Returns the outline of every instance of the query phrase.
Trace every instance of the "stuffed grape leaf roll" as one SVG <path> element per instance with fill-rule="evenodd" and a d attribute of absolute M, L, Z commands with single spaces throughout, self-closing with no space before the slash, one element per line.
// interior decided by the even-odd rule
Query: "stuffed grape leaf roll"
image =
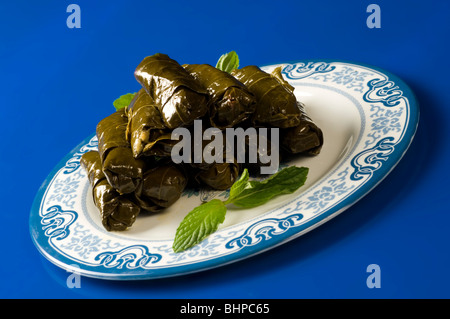
<path fill-rule="evenodd" d="M 116 189 L 120 193 L 130 193 L 134 191 L 140 183 L 145 166 L 145 162 L 139 159 L 134 158 L 130 145 L 127 139 L 126 134 L 128 119 L 125 109 L 120 109 L 100 121 L 97 126 L 96 131 L 98 142 L 98 149 L 103 167 L 103 171 L 110 185 Z"/>
<path fill-rule="evenodd" d="M 238 162 L 229 142 L 224 134 L 222 137 L 222 148 L 218 151 L 222 153 L 218 156 L 221 160 L 214 160 L 211 162 L 207 161 L 203 156 L 200 162 L 195 162 L 189 163 L 192 169 L 191 174 L 191 179 L 200 186 L 205 186 L 217 190 L 226 190 L 232 186 L 239 176 L 241 168 L 241 166 Z M 209 149 L 211 145 L 208 140 L 203 140 L 201 145 L 204 156 L 205 154 L 205 150 Z M 216 148 L 210 150 L 210 151 L 216 153 Z"/>
<path fill-rule="evenodd" d="M 297 106 L 297 99 L 293 93 L 294 89 L 288 82 L 284 80 L 281 74 L 281 67 L 277 68 L 270 74 L 262 70 L 256 66 L 250 65 L 240 69 L 236 69 L 231 73 L 235 78 L 241 82 L 255 95 L 257 102 L 255 113 L 254 111 L 253 121 L 255 125 L 271 126 L 281 128 L 296 127 L 300 122 L 300 112 Z"/>
<path fill-rule="evenodd" d="M 210 101 L 209 116 L 211 125 L 218 128 L 222 129 L 233 126 L 244 121 L 252 115 L 256 106 L 256 100 L 253 94 L 243 84 L 230 74 L 214 67 L 208 64 L 188 64 L 183 66 L 208 92 L 210 96 Z"/>
<path fill-rule="evenodd" d="M 242 168 L 246 168 L 251 175 L 261 175 L 262 168 L 266 166 L 266 169 L 272 168 L 273 171 L 278 170 L 279 165 L 281 158 L 281 154 L 279 151 L 279 138 L 273 137 L 270 129 L 265 129 L 267 130 L 265 134 L 260 133 L 262 132 L 257 130 L 255 135 L 246 136 L 244 148 L 245 148 L 245 159 L 242 163 Z M 236 154 L 244 153 L 242 150 L 236 149 Z M 255 154 L 252 159 L 251 154 Z M 278 130 L 280 129 L 276 128 L 274 129 Z"/>
<path fill-rule="evenodd" d="M 305 153 L 312 155 L 316 155 L 320 153 L 324 140 L 322 131 L 312 120 L 306 113 L 304 104 L 298 102 L 298 106 L 301 112 L 300 122 L 296 127 L 281 130 L 281 147 L 288 151 L 288 153 L 293 154 Z"/>
<path fill-rule="evenodd" d="M 128 107 L 128 116 L 127 137 L 130 143 L 134 158 L 137 158 L 142 155 L 158 155 L 160 156 L 170 154 L 170 147 L 167 152 L 164 152 L 164 145 L 170 143 L 171 135 L 171 130 L 166 128 L 159 110 L 154 101 L 146 91 L 142 87 L 136 94 Z M 155 145 L 159 143 L 163 145 Z"/>
<path fill-rule="evenodd" d="M 196 119 L 205 115 L 208 110 L 208 94 L 204 88 L 176 61 L 170 58 L 168 55 L 158 53 L 144 58 L 142 62 L 138 65 L 134 73 L 137 80 L 147 92 L 157 105 L 159 109 L 166 127 L 172 129 L 182 126 L 188 126 Z"/>
<path fill-rule="evenodd" d="M 197 168 L 194 174 L 195 181 L 200 185 L 209 187 L 216 190 L 225 190 L 231 187 L 236 180 L 239 176 L 240 172 L 240 165 L 236 161 L 232 163 L 213 163 L 207 167 Z"/>
<path fill-rule="evenodd" d="M 180 197 L 188 182 L 187 176 L 181 167 L 171 162 L 167 162 L 150 169 L 145 172 L 141 186 L 136 192 L 135 195 L 142 209 L 152 212 L 156 212 L 168 207 L 175 203 Z"/>
<path fill-rule="evenodd" d="M 100 156 L 97 151 L 90 151 L 82 155 L 80 162 L 87 173 L 89 181 L 92 187 L 93 202 L 99 210 L 101 217 L 102 224 L 107 231 L 122 231 L 132 226 L 140 212 L 140 207 L 130 199 L 130 194 L 123 195 L 119 194 L 108 182 L 102 168 Z"/>

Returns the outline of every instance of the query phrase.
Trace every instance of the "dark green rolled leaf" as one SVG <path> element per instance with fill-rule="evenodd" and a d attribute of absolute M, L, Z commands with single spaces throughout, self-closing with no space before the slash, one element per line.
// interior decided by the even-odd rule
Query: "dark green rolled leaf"
<path fill-rule="evenodd" d="M 208 112 L 208 95 L 205 89 L 176 61 L 164 54 L 157 53 L 157 54 L 144 58 L 142 62 L 138 65 L 134 73 L 137 80 L 142 86 L 154 101 L 162 116 L 165 126 L 170 129 L 190 125 L 194 120 L 203 116 Z"/>
<path fill-rule="evenodd" d="M 140 207 L 132 200 L 129 194 L 123 195 L 119 194 L 108 182 L 103 172 L 100 156 L 97 151 L 90 151 L 82 155 L 80 162 L 87 173 L 89 181 L 92 187 L 92 194 L 94 203 L 100 212 L 102 224 L 107 231 L 122 231 L 132 226 L 140 212 Z"/>
<path fill-rule="evenodd" d="M 290 128 L 280 130 L 281 136 L 281 147 L 289 153 L 294 154 L 307 153 L 305 154 L 315 155 L 319 154 L 323 145 L 324 141 L 322 130 L 318 127 L 306 113 L 304 105 L 299 102 L 298 105 L 301 112 L 300 122 L 297 126 Z"/>
<path fill-rule="evenodd" d="M 222 129 L 235 126 L 249 118 L 254 112 L 256 105 L 256 100 L 253 94 L 239 81 L 227 72 L 218 69 L 208 64 L 191 64 L 182 66 L 207 90 L 210 96 L 209 119 L 212 126 Z"/>
<path fill-rule="evenodd" d="M 232 158 L 233 161 L 227 162 L 227 152 L 229 149 L 229 145 L 225 134 L 223 134 L 221 160 L 221 162 L 217 161 L 210 163 L 206 162 L 204 158 L 198 163 L 190 163 L 192 170 L 191 172 L 192 180 L 196 182 L 201 186 L 205 186 L 217 190 L 226 190 L 232 186 L 239 176 L 241 168 L 240 162 L 239 164 L 236 158 Z M 210 141 L 206 140 L 202 140 L 202 153 L 205 153 L 205 148 L 207 148 Z M 197 143 L 193 138 L 193 144 Z M 195 145 L 191 148 L 194 149 Z"/>
<path fill-rule="evenodd" d="M 160 112 L 154 101 L 144 89 L 139 90 L 130 104 L 128 110 L 128 118 L 127 135 L 134 157 L 136 158 L 142 155 L 161 155 L 161 149 L 163 143 L 170 143 L 171 135 L 171 130 L 166 128 Z"/>
<path fill-rule="evenodd" d="M 142 209 L 152 212 L 159 211 L 172 205 L 179 199 L 186 186 L 188 181 L 185 173 L 179 166 L 167 161 L 163 161 L 163 164 L 158 164 L 154 167 L 147 170 L 144 174 L 141 185 L 135 194 L 137 200 Z"/>
<path fill-rule="evenodd" d="M 206 168 L 196 170 L 195 177 L 196 181 L 201 185 L 209 187 L 216 190 L 225 190 L 231 187 L 238 177 L 239 175 L 240 165 L 236 162 L 231 163 L 213 163 Z"/>
<path fill-rule="evenodd" d="M 224 221 L 227 208 L 224 203 L 218 199 L 214 199 L 202 204 L 187 214 L 177 229 L 173 245 L 172 247 L 175 252 L 179 252 L 187 249 L 197 244 L 203 240 L 209 235 L 217 230 L 218 226 Z"/>
<path fill-rule="evenodd" d="M 256 97 L 257 103 L 253 118 L 254 125 L 259 125 L 283 128 L 294 127 L 298 125 L 300 121 L 300 111 L 297 105 L 297 100 L 293 92 L 294 88 L 285 81 L 282 77 L 280 68 L 275 69 L 271 74 L 262 71 L 259 67 L 250 65 L 243 68 L 234 70 L 231 74 L 248 88 Z"/>
<path fill-rule="evenodd" d="M 98 124 L 96 130 L 98 141 L 98 149 L 100 156 L 104 173 L 109 183 L 120 193 L 131 193 L 137 188 L 141 180 L 145 164 L 142 160 L 134 158 L 126 134 L 128 120 L 125 108 L 121 109 L 101 120 Z"/>

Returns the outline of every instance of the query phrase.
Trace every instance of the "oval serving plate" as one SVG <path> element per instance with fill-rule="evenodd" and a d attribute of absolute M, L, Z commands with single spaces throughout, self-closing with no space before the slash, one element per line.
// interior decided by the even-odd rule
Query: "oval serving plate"
<path fill-rule="evenodd" d="M 330 61 L 302 61 L 261 67 L 269 72 L 279 65 L 283 65 L 283 75 L 295 88 L 296 97 L 306 105 L 306 111 L 323 131 L 324 143 L 321 153 L 313 157 L 299 157 L 280 166 L 293 165 L 309 167 L 309 175 L 306 183 L 296 193 L 275 198 L 265 205 L 250 210 L 239 210 L 229 209 L 224 222 L 217 231 L 195 247 L 180 253 L 175 253 L 171 249 L 176 229 L 185 215 L 202 201 L 218 196 L 225 198 L 228 192 L 207 192 L 201 189 L 187 189 L 176 203 L 162 213 L 154 215 L 141 214 L 130 230 L 119 232 L 108 232 L 102 227 L 98 211 L 93 202 L 89 181 L 79 161 L 83 153 L 97 149 L 97 139 L 94 135 L 81 142 L 54 168 L 37 193 L 29 219 L 31 236 L 38 250 L 48 259 L 61 268 L 95 278 L 122 280 L 151 279 L 186 274 L 216 267 L 246 258 L 298 237 L 331 219 L 359 200 L 379 183 L 398 163 L 411 143 L 418 125 L 419 109 L 413 94 L 406 84 L 396 76 L 375 67 L 350 62 Z"/>

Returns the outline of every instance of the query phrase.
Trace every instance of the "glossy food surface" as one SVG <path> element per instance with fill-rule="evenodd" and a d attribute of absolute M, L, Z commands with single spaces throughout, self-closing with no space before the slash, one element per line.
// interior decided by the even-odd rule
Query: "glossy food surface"
<path fill-rule="evenodd" d="M 171 134 L 171 130 L 166 128 L 160 112 L 154 101 L 146 91 L 142 87 L 136 94 L 129 106 L 127 111 L 128 115 L 127 135 L 134 157 L 137 158 L 144 154 L 152 154 L 158 146 L 154 145 L 160 142 L 170 140 Z"/>
<path fill-rule="evenodd" d="M 98 124 L 96 130 L 98 141 L 98 148 L 104 172 L 109 183 L 121 193 L 130 193 L 134 191 L 140 183 L 145 165 L 144 161 L 134 158 L 129 142 L 127 140 L 126 134 L 128 119 L 124 108 L 102 119 Z"/>
<path fill-rule="evenodd" d="M 82 155 L 80 163 L 86 171 L 92 188 L 92 194 L 94 202 L 100 213 L 103 226 L 109 231 L 122 231 L 132 226 L 140 212 L 140 207 L 130 199 L 130 195 L 121 195 L 108 182 L 103 172 L 100 156 L 98 152 L 94 151 L 90 151 Z"/>
<path fill-rule="evenodd" d="M 222 128 L 232 127 L 248 119 L 254 113 L 256 100 L 253 94 L 243 84 L 230 74 L 217 68 L 207 64 L 190 64 L 182 66 L 208 91 L 210 97 L 209 118 L 212 126 Z"/>
<path fill-rule="evenodd" d="M 155 102 L 161 113 L 166 127 L 172 129 L 180 126 L 192 124 L 193 120 L 203 116 L 208 112 L 208 94 L 189 73 L 176 61 L 170 58 L 168 55 L 158 53 L 154 55 L 146 57 L 137 67 L 134 74 L 138 82 L 144 87 L 147 92 Z"/>
<path fill-rule="evenodd" d="M 250 91 L 254 94 L 257 100 L 257 106 L 253 118 L 254 124 L 267 125 L 282 128 L 293 127 L 299 124 L 300 116 L 295 95 L 293 94 L 294 88 L 282 79 L 279 68 L 270 74 L 262 70 L 256 66 L 250 65 L 233 71 L 232 75 L 247 86 Z"/>

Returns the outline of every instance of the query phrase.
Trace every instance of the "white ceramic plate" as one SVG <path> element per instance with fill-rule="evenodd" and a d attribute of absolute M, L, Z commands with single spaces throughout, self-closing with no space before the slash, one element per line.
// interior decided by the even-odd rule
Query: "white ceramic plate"
<path fill-rule="evenodd" d="M 228 210 L 225 221 L 216 232 L 198 245 L 182 253 L 174 253 L 171 248 L 177 227 L 186 214 L 203 200 L 218 196 L 227 196 L 226 192 L 207 192 L 189 188 L 178 201 L 163 213 L 151 216 L 139 216 L 132 228 L 123 232 L 108 232 L 102 227 L 97 209 L 93 203 L 89 181 L 79 161 L 84 152 L 97 149 L 96 137 L 92 136 L 82 142 L 59 163 L 45 181 L 36 196 L 30 215 L 30 228 L 32 239 L 41 253 L 52 262 L 65 269 L 91 277 L 122 280 L 147 279 L 179 275 L 208 269 L 246 258 L 293 239 L 309 231 L 340 213 L 360 199 L 381 181 L 400 160 L 412 141 L 418 124 L 419 112 L 417 103 L 410 89 L 397 77 L 377 68 L 355 63 L 334 61 L 304 61 L 292 63 L 285 63 L 263 67 L 267 72 L 282 64 L 284 77 L 294 86 L 297 98 L 305 103 L 307 112 L 324 132 L 324 143 L 321 153 L 314 157 L 300 157 L 286 164 L 309 167 L 309 175 L 306 184 L 293 194 L 281 196 L 260 207 L 247 210 Z"/>

